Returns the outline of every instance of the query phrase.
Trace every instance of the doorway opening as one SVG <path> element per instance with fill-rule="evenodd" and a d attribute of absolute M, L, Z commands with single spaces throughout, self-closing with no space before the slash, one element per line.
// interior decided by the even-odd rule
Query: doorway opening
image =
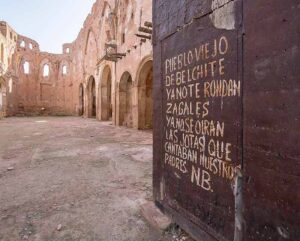
<path fill-rule="evenodd" d="M 101 92 L 101 120 L 107 121 L 108 120 L 112 120 L 112 90 L 111 71 L 110 67 L 106 66 L 104 69 L 101 81 L 101 86 L 100 84 Z"/>
<path fill-rule="evenodd" d="M 88 111 L 87 116 L 90 118 L 95 118 L 96 116 L 96 84 L 95 80 L 93 76 L 91 76 L 88 81 L 87 91 L 88 97 L 87 95 L 88 105 Z"/>
<path fill-rule="evenodd" d="M 141 129 L 152 129 L 153 123 L 153 100 L 152 96 L 153 74 L 153 64 L 152 60 L 150 60 L 143 64 L 139 73 L 138 80 L 138 112 L 139 110 L 138 117 L 138 128 Z"/>
<path fill-rule="evenodd" d="M 126 126 L 129 127 L 133 127 L 132 112 L 132 100 L 133 84 L 131 75 L 127 72 L 125 72 L 122 76 L 120 81 L 119 90 L 119 121 L 120 125 Z"/>
<path fill-rule="evenodd" d="M 79 116 L 83 116 L 84 112 L 84 91 L 83 84 L 80 84 L 79 89 L 79 114 L 78 112 Z"/>

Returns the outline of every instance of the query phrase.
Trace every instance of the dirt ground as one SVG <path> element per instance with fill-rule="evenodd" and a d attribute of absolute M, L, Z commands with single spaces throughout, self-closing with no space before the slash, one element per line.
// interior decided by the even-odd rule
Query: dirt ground
<path fill-rule="evenodd" d="M 72 117 L 40 117 L 36 118 L 9 118 L 0 121 L 0 241 L 30 240 L 35 241 L 140 241 L 180 240 L 171 234 L 162 234 L 148 224 L 141 215 L 140 205 L 146 201 L 152 199 L 152 133 L 148 131 L 141 131 L 120 127 L 116 127 L 107 122 L 99 122 L 95 120 Z"/>

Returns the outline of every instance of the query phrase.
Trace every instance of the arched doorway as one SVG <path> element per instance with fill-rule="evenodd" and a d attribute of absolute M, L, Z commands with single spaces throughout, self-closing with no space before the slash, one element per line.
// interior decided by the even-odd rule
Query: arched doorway
<path fill-rule="evenodd" d="M 88 81 L 87 92 L 88 107 L 88 111 L 87 116 L 90 118 L 95 118 L 96 116 L 96 84 L 95 80 L 93 76 L 91 76 Z"/>
<path fill-rule="evenodd" d="M 101 88 L 101 120 L 111 120 L 112 118 L 112 90 L 111 71 L 109 66 L 106 66 L 103 71 L 100 88 Z"/>
<path fill-rule="evenodd" d="M 120 81 L 119 88 L 119 124 L 124 126 L 131 127 L 133 126 L 132 115 L 132 94 L 133 90 L 132 85 L 133 87 L 132 79 L 131 75 L 127 72 L 125 72 L 122 76 Z"/>
<path fill-rule="evenodd" d="M 138 74 L 138 128 L 141 129 L 152 129 L 153 121 L 152 123 L 153 109 L 152 87 L 153 81 L 153 64 L 152 60 L 150 60 L 145 63 L 142 66 Z"/>
<path fill-rule="evenodd" d="M 79 116 L 82 116 L 84 113 L 84 90 L 82 82 L 79 87 L 79 114 L 78 112 Z"/>

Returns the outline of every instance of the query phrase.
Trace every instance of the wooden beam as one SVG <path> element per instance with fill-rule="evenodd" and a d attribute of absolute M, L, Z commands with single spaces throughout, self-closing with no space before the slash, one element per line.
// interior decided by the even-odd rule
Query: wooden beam
<path fill-rule="evenodd" d="M 126 55 L 126 53 L 113 53 L 109 55 L 112 56 L 120 56 L 125 57 Z"/>
<path fill-rule="evenodd" d="M 143 27 L 139 27 L 138 30 L 138 31 L 149 34 L 152 34 L 153 30 L 152 32 L 152 29 L 147 28 Z"/>
<path fill-rule="evenodd" d="M 146 39 L 150 39 L 151 41 L 151 36 L 147 35 L 137 34 L 135 34 L 136 36 L 142 38 Z"/>

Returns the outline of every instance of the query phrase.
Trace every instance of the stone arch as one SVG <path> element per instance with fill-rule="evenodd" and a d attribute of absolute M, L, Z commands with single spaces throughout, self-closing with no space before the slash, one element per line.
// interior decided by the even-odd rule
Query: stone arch
<path fill-rule="evenodd" d="M 87 96 L 87 117 L 90 118 L 95 118 L 96 116 L 96 82 L 94 77 L 92 76 L 90 76 L 88 80 L 87 88 L 86 92 Z"/>
<path fill-rule="evenodd" d="M 124 72 L 120 80 L 119 87 L 119 104 L 118 108 L 119 112 L 119 125 L 127 126 L 128 127 L 132 127 L 133 125 L 132 115 L 133 103 L 132 99 L 133 93 L 133 83 L 132 78 L 129 72 L 125 71 L 127 72 Z"/>
<path fill-rule="evenodd" d="M 64 77 L 65 77 L 70 74 L 70 66 L 68 61 L 66 60 L 62 60 L 59 65 L 59 75 L 63 76 Z"/>
<path fill-rule="evenodd" d="M 29 61 L 24 61 L 22 68 L 23 66 L 23 73 L 26 74 L 30 74 L 30 65 Z"/>
<path fill-rule="evenodd" d="M 153 82 L 153 62 L 152 58 L 149 57 L 144 59 L 141 64 L 139 69 L 137 73 L 138 101 L 138 129 L 152 129 L 153 121 L 152 123 L 153 107 L 153 100 L 152 96 Z"/>
<path fill-rule="evenodd" d="M 103 7 L 101 11 L 101 15 L 99 20 L 97 32 L 99 37 L 98 38 L 98 52 L 99 56 L 104 56 L 107 52 L 108 51 L 112 49 L 113 48 L 108 48 L 104 45 L 108 43 L 115 44 L 116 44 L 116 39 L 117 29 L 116 27 L 117 17 L 111 5 L 106 1 L 103 2 Z"/>
<path fill-rule="evenodd" d="M 51 80 L 50 79 L 55 73 L 55 64 L 51 64 L 53 63 L 47 58 L 43 58 L 40 62 L 39 69 L 39 78 L 47 80 Z"/>
<path fill-rule="evenodd" d="M 26 48 L 26 44 L 25 40 L 21 40 L 20 43 L 20 45 L 18 45 L 22 48 Z"/>
<path fill-rule="evenodd" d="M 85 42 L 85 44 L 84 53 L 87 54 L 89 47 L 89 41 L 92 40 L 95 42 L 96 46 L 96 47 L 98 50 L 97 46 L 97 42 L 95 34 L 92 28 L 91 27 L 88 31 L 87 36 Z"/>
<path fill-rule="evenodd" d="M 82 82 L 79 86 L 79 103 L 78 114 L 79 116 L 83 116 L 84 112 L 84 88 Z"/>
<path fill-rule="evenodd" d="M 111 120 L 112 118 L 112 77 L 111 70 L 109 66 L 105 66 L 105 67 L 102 74 L 101 83 L 99 86 L 99 93 L 101 93 L 101 116 L 101 120 Z"/>
<path fill-rule="evenodd" d="M 13 81 L 11 77 L 8 82 L 8 92 L 11 93 L 13 92 Z"/>
<path fill-rule="evenodd" d="M 21 57 L 16 65 L 17 69 L 18 76 L 19 75 L 27 75 L 32 74 L 34 72 L 33 69 L 34 65 L 33 60 L 27 55 L 25 55 Z M 28 71 L 28 73 L 26 74 L 26 68 Z"/>
<path fill-rule="evenodd" d="M 93 30 L 91 29 L 89 29 L 87 35 L 85 43 L 84 54 L 84 68 L 87 73 L 92 74 L 93 74 L 96 68 L 98 55 L 98 49 L 96 36 Z"/>
<path fill-rule="evenodd" d="M 48 63 L 47 63 L 43 65 L 43 77 L 49 77 L 50 73 L 50 67 Z"/>
<path fill-rule="evenodd" d="M 104 25 L 100 27 L 102 28 L 103 26 L 103 30 L 102 35 L 105 36 L 105 41 L 108 42 L 109 42 L 116 39 L 115 33 L 116 35 L 116 30 L 115 25 L 116 27 L 115 19 L 116 21 L 116 16 L 111 12 L 113 12 L 111 6 L 110 7 L 109 3 L 105 2 L 105 5 L 103 9 L 102 16 L 101 20 L 102 18 L 103 23 L 100 23 Z"/>

